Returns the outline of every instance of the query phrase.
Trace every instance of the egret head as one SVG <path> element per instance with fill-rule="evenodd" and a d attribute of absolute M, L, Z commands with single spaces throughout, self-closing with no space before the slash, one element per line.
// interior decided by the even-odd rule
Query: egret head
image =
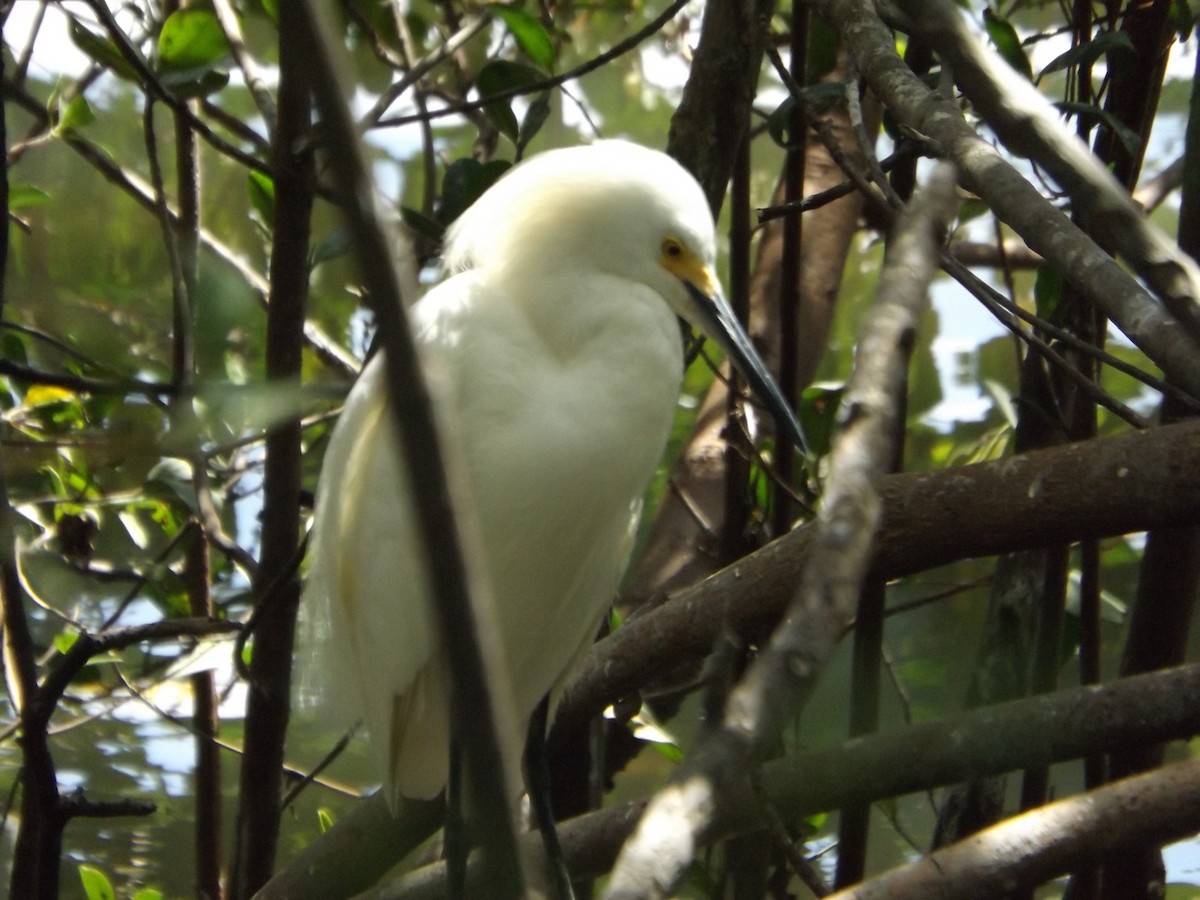
<path fill-rule="evenodd" d="M 668 155 L 624 141 L 612 140 L 539 154 L 511 169 L 461 216 L 449 230 L 445 259 L 451 270 L 484 269 L 498 275 L 583 268 L 604 271 L 646 284 L 657 292 L 676 314 L 718 342 L 799 449 L 806 445 L 794 416 L 723 296 L 715 272 L 716 246 L 714 223 L 704 193 L 691 174 Z"/>

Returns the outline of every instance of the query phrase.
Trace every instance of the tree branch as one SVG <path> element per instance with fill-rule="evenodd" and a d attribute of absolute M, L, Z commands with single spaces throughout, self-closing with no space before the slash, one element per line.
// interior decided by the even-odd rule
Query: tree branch
<path fill-rule="evenodd" d="M 911 15 L 916 34 L 934 48 L 951 69 L 955 80 L 980 115 L 1014 154 L 1029 157 L 1046 169 L 1071 197 L 1073 210 L 1088 233 L 1105 236 L 1186 329 L 1193 342 L 1193 352 L 1200 347 L 1200 275 L 1195 262 L 1149 220 L 1108 168 L 1072 133 L 1046 98 L 1026 79 L 1018 75 L 994 52 L 984 47 L 956 6 L 946 0 L 900 0 L 900 6 Z"/>
<path fill-rule="evenodd" d="M 1200 473 L 1193 463 L 1200 450 L 1200 422 L 1190 422 L 1024 454 L 1014 458 L 940 471 L 891 475 L 881 479 L 882 523 L 872 566 L 882 577 L 894 578 L 964 559 L 1095 537 L 1105 537 L 1195 521 L 1200 504 Z M 588 653 L 560 705 L 557 722 L 575 724 L 669 673 L 681 660 L 705 658 L 724 627 L 752 636 L 779 619 L 809 561 L 814 529 L 805 525 L 652 610 L 633 616 Z"/>
<path fill-rule="evenodd" d="M 1044 197 L 965 121 L 957 105 L 927 88 L 897 55 L 892 34 L 879 18 L 874 4 L 866 0 L 818 0 L 818 7 L 838 31 L 866 81 L 903 125 L 929 137 L 959 166 L 962 183 L 987 203 L 997 216 L 1021 236 L 1031 248 L 1064 273 L 1077 290 L 1106 315 L 1173 380 L 1194 395 L 1200 397 L 1200 355 L 1186 330 L 1148 295 L 1131 276 Z"/>
<path fill-rule="evenodd" d="M 453 730 L 462 747 L 472 810 L 487 827 L 478 835 L 489 867 L 490 894 L 498 898 L 518 897 L 523 891 L 522 861 L 517 852 L 512 800 L 516 795 L 506 784 L 517 732 L 509 691 L 489 687 L 502 684 L 493 611 L 478 580 L 472 581 L 465 561 L 470 547 L 454 514 L 452 483 L 442 461 L 440 437 L 434 421 L 433 403 L 418 362 L 416 346 L 404 312 L 398 276 L 355 125 L 348 104 L 349 86 L 332 28 L 327 27 L 314 0 L 297 4 L 297 33 L 313 70 L 312 87 L 322 118 L 333 171 L 359 255 L 364 283 L 376 314 L 385 355 L 388 408 L 407 470 L 408 485 L 417 514 L 419 541 L 429 583 L 433 617 L 450 676 Z"/>
<path fill-rule="evenodd" d="M 1200 760 L 1193 759 L 1039 808 L 988 829 L 903 867 L 837 894 L 830 900 L 949 900 L 969 896 L 977 900 L 1001 900 L 1031 889 L 1054 877 L 1101 861 L 1108 854 L 1119 854 L 1148 844 L 1159 845 L 1193 834 L 1200 826 L 1200 805 L 1194 801 L 1200 788 Z"/>
<path fill-rule="evenodd" d="M 966 780 L 1075 759 L 1104 750 L 1190 738 L 1200 727 L 1200 664 L 1118 680 L 1104 687 L 1081 687 L 982 708 L 936 721 L 894 729 L 765 763 L 761 781 L 768 801 L 787 822 L 848 805 L 866 804 Z M 567 863 L 576 879 L 599 877 L 609 870 L 623 841 L 635 825 L 646 802 L 637 801 L 573 819 L 560 827 Z M 438 862 L 407 874 L 367 896 L 405 900 L 445 897 L 445 866 Z M 762 826 L 757 800 L 747 792 L 736 796 L 702 839 L 706 843 Z M 319 894 L 304 892 L 297 878 L 295 900 L 315 899 Z M 307 858 L 302 871 L 319 870 L 324 865 Z M 355 833 L 373 844 L 364 827 Z M 337 857 L 330 847 L 329 863 Z M 956 896 L 976 896 L 970 890 Z"/>

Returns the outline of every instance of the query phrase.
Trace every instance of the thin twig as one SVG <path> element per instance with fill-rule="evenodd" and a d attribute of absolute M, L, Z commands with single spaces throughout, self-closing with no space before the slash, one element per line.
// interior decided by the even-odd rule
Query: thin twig
<path fill-rule="evenodd" d="M 689 0 L 674 0 L 661 14 L 641 29 L 615 45 L 607 51 L 568 71 L 532 84 L 501 91 L 484 98 L 430 111 L 422 115 L 401 116 L 379 120 L 373 127 L 393 127 L 480 110 L 491 104 L 555 88 L 598 69 L 635 48 L 651 36 L 659 31 L 685 7 Z"/>

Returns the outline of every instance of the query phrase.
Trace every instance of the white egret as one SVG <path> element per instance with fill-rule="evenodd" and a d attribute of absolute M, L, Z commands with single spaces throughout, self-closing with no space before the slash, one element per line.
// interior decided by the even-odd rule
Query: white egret
<path fill-rule="evenodd" d="M 703 192 L 692 176 L 668 156 L 626 142 L 606 141 L 583 147 L 545 152 L 513 168 L 464 213 L 449 231 L 444 259 L 454 275 L 426 295 L 411 311 L 414 330 L 439 408 L 439 424 L 466 484 L 466 509 L 481 540 L 481 563 L 499 616 L 499 639 L 517 712 L 526 719 L 592 641 L 626 564 L 642 498 L 666 444 L 680 389 L 683 364 L 678 315 L 716 339 L 797 443 L 803 445 L 796 422 L 722 296 L 714 274 L 715 228 Z M 338 708 L 361 710 L 387 799 L 432 797 L 447 783 L 450 681 L 429 613 L 429 597 L 394 429 L 386 409 L 383 367 L 378 357 L 367 365 L 349 397 L 328 448 L 319 487 L 306 604 L 329 627 L 330 651 L 320 662 Z"/>

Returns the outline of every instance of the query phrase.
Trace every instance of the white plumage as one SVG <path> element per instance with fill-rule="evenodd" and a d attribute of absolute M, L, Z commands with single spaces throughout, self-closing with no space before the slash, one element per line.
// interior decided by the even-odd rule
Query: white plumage
<path fill-rule="evenodd" d="M 445 257 L 454 274 L 412 308 L 412 321 L 453 464 L 466 481 L 465 509 L 482 539 L 482 565 L 500 618 L 500 646 L 511 678 L 514 707 L 525 719 L 591 641 L 627 562 L 640 502 L 665 446 L 683 373 L 678 315 L 721 333 L 731 321 L 712 274 L 715 252 L 713 223 L 702 191 L 689 174 L 664 154 L 619 141 L 543 153 L 512 169 L 462 216 L 449 232 Z M 382 360 L 375 358 L 351 392 L 328 449 L 318 492 L 305 606 L 325 649 L 320 662 L 331 702 L 349 718 L 362 714 L 387 798 L 434 796 L 447 776 L 449 681 L 429 612 L 427 581 L 414 538 L 414 515 L 386 404 Z M 777 408 L 780 401 L 756 357 L 742 334 L 717 336 Z"/>

